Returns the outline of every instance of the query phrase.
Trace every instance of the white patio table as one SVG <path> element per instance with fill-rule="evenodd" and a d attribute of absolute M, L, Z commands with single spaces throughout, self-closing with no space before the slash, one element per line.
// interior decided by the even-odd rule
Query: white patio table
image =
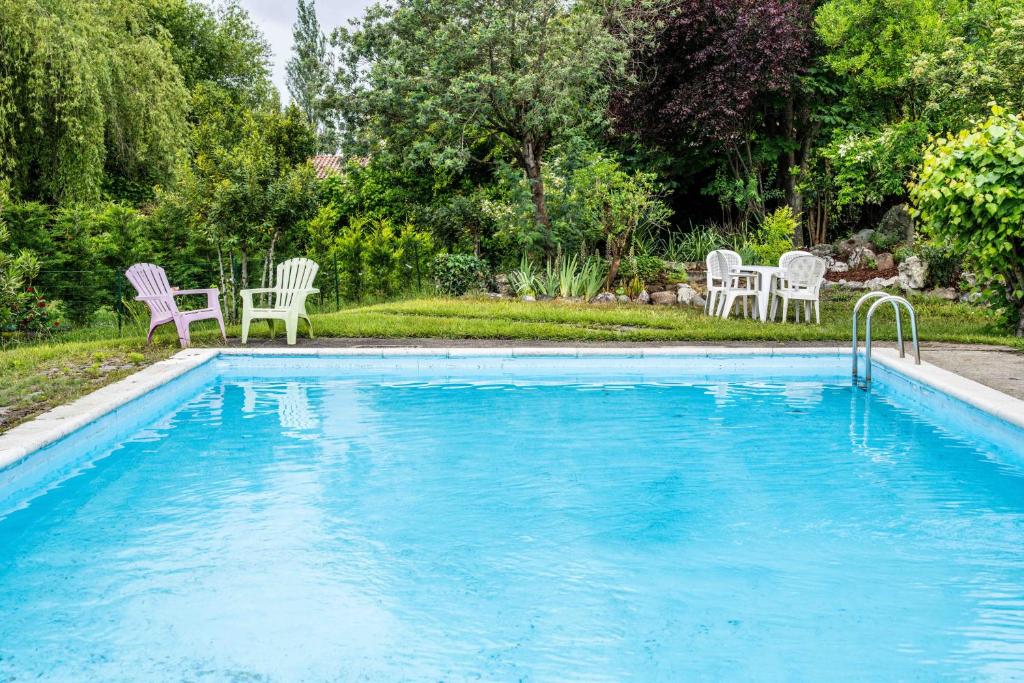
<path fill-rule="evenodd" d="M 763 323 L 767 320 L 768 308 L 772 281 L 774 276 L 780 274 L 783 270 L 777 266 L 742 265 L 738 270 L 739 273 L 755 273 L 759 275 L 759 292 L 757 297 L 759 318 Z"/>

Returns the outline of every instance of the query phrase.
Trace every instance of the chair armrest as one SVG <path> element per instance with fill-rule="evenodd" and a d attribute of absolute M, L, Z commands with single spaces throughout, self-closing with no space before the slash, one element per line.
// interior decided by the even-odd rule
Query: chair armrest
<path fill-rule="evenodd" d="M 252 294 L 263 293 L 270 293 L 275 291 L 274 288 L 252 288 L 248 289 L 244 289 L 239 292 L 241 296 L 247 296 Z"/>

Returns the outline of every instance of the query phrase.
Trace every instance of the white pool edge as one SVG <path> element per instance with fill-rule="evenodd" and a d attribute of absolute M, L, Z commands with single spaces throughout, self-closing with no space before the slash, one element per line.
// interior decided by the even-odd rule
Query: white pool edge
<path fill-rule="evenodd" d="M 602 356 L 654 357 L 661 356 L 714 356 L 733 355 L 790 356 L 805 355 L 850 356 L 850 347 L 726 347 L 722 346 L 604 347 L 449 347 L 433 348 L 396 346 L 392 347 L 310 348 L 289 349 L 271 348 L 250 349 L 231 348 L 187 349 L 67 404 L 59 406 L 0 435 L 0 470 L 112 412 L 131 401 L 222 355 L 275 356 L 326 356 L 345 357 L 434 356 L 448 358 L 483 356 L 503 356 L 520 357 L 543 356 L 585 357 Z M 945 393 L 1008 423 L 1024 429 L 1024 401 L 924 361 L 917 366 L 910 357 L 901 359 L 895 349 L 883 348 L 874 350 L 874 361 L 910 379 Z"/>

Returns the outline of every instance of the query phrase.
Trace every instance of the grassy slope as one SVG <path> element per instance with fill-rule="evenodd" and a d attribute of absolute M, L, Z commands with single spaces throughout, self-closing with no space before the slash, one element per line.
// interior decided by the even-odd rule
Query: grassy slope
<path fill-rule="evenodd" d="M 766 324 L 743 319 L 723 321 L 706 317 L 698 311 L 648 306 L 609 306 L 468 299 L 420 299 L 354 308 L 313 317 L 318 337 L 357 337 L 498 339 L 582 341 L 805 341 L 849 341 L 853 295 L 831 295 L 824 305 L 822 325 Z M 0 430 L 122 377 L 142 366 L 173 354 L 177 347 L 172 331 L 164 329 L 153 347 L 146 348 L 138 331 L 128 331 L 122 339 L 90 339 L 94 332 L 79 333 L 81 340 L 19 347 L 0 353 Z M 923 340 L 1002 344 L 1024 349 L 1024 341 L 1002 335 L 991 315 L 983 309 L 944 301 L 916 300 Z M 895 336 L 890 313 L 885 311 L 875 331 L 876 339 L 891 339 Z M 219 340 L 207 324 L 195 330 L 194 338 L 196 345 L 215 345 Z M 252 331 L 253 338 L 267 336 L 267 326 L 257 322 Z M 145 359 L 135 364 L 127 360 L 128 353 L 144 351 Z M 237 326 L 228 333 L 237 337 Z"/>

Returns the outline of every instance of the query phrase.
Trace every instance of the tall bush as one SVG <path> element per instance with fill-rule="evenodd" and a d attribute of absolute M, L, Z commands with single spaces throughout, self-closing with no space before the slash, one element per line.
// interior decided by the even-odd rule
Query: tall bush
<path fill-rule="evenodd" d="M 1018 336 L 1024 336 L 1024 119 L 993 104 L 989 117 L 958 133 L 937 138 L 926 149 L 921 169 L 911 187 L 911 196 L 915 206 L 914 213 L 927 233 L 940 240 L 948 240 L 977 271 L 978 279 L 988 297 L 1005 311 Z"/>

